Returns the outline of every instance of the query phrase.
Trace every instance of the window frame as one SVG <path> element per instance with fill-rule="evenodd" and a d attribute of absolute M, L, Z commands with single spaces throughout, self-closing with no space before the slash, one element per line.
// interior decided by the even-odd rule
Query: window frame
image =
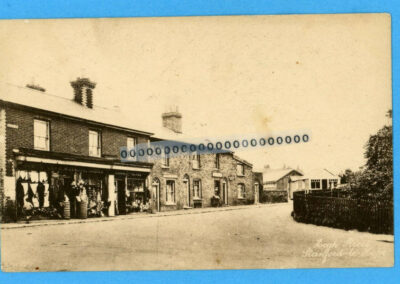
<path fill-rule="evenodd" d="M 170 166 L 170 158 L 169 154 L 165 154 L 164 152 L 162 159 L 162 167 L 165 168 L 169 168 Z"/>
<path fill-rule="evenodd" d="M 201 200 L 202 198 L 202 186 L 201 179 L 193 179 L 193 199 L 196 200 Z M 196 183 L 198 183 L 198 194 L 196 194 L 195 187 Z"/>
<path fill-rule="evenodd" d="M 92 157 L 101 157 L 102 155 L 102 140 L 101 131 L 93 129 L 89 129 L 88 135 L 89 143 L 89 156 Z M 90 145 L 91 138 L 91 133 L 96 133 L 97 135 L 97 154 L 95 155 L 91 155 L 91 148 L 95 148 Z"/>
<path fill-rule="evenodd" d="M 196 153 L 197 154 L 192 154 L 191 156 L 192 168 L 195 169 L 200 169 L 201 167 L 201 161 L 200 154 Z M 194 162 L 194 161 L 198 162 L 196 164 L 197 165 L 196 167 Z"/>
<path fill-rule="evenodd" d="M 245 184 L 243 183 L 238 183 L 237 187 L 238 191 L 238 199 L 245 199 L 246 197 L 246 193 Z"/>
<path fill-rule="evenodd" d="M 126 144 L 128 152 L 129 151 L 133 148 L 136 148 L 137 144 L 138 146 L 138 141 L 137 137 L 129 136 L 127 136 L 127 140 Z M 137 161 L 138 158 L 138 154 L 136 153 L 134 157 L 130 157 L 135 161 Z M 129 143 L 130 145 L 129 140 L 132 139 L 133 145 L 134 146 L 130 146 Z M 135 150 L 136 152 L 136 149 Z"/>
<path fill-rule="evenodd" d="M 167 179 L 169 180 L 166 180 L 165 193 L 166 191 L 165 199 L 166 205 L 175 205 L 176 203 L 176 181 L 171 179 Z M 168 200 L 169 193 L 172 195 L 170 196 L 174 199 L 172 201 Z M 174 186 L 170 187 L 173 189 L 169 192 L 169 183 L 170 183 Z"/>
<path fill-rule="evenodd" d="M 236 168 L 236 172 L 237 176 L 245 176 L 245 168 L 243 163 L 237 163 Z M 239 166 L 240 166 L 242 170 L 241 171 L 239 174 Z"/>
<path fill-rule="evenodd" d="M 48 120 L 36 118 L 34 118 L 33 125 L 33 147 L 35 150 L 50 151 L 50 121 Z M 46 126 L 46 136 L 44 137 L 40 136 L 36 135 L 35 130 L 36 127 L 35 126 L 36 123 L 44 123 Z M 43 139 L 44 138 L 45 140 L 46 148 L 38 147 L 35 142 L 36 141 L 36 137 Z"/>
<path fill-rule="evenodd" d="M 214 166 L 216 169 L 220 169 L 220 154 L 218 153 L 216 153 L 215 157 L 215 161 L 213 162 L 215 162 Z"/>
<path fill-rule="evenodd" d="M 310 188 L 313 189 L 321 189 L 321 180 L 319 179 L 311 179 L 310 182 Z M 315 186 L 318 185 L 318 187 Z M 313 186 L 314 184 L 314 188 Z"/>

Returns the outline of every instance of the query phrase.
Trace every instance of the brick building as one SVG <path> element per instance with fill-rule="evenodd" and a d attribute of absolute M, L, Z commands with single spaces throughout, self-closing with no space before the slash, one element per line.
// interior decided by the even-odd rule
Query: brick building
<path fill-rule="evenodd" d="M 218 196 L 221 205 L 249 204 L 255 202 L 254 178 L 251 164 L 239 158 L 232 151 L 217 154 L 185 155 L 167 159 L 138 159 L 134 161 L 122 162 L 119 155 L 122 147 L 130 148 L 140 144 L 145 145 L 151 141 L 170 140 L 181 141 L 185 136 L 182 132 L 182 116 L 176 110 L 162 114 L 162 127 L 150 133 L 146 126 L 133 125 L 117 110 L 102 108 L 94 105 L 94 91 L 96 84 L 85 78 L 79 78 L 71 84 L 71 99 L 47 94 L 44 89 L 37 86 L 20 87 L 11 85 L 0 86 L 0 194 L 2 208 L 6 200 L 16 203 L 18 215 L 25 202 L 31 202 L 36 209 L 45 211 L 50 208 L 59 206 L 60 201 L 69 200 L 72 215 L 78 216 L 75 187 L 82 182 L 85 186 L 88 198 L 88 208 L 93 208 L 97 216 L 131 213 L 140 203 L 159 211 L 211 206 L 212 198 Z"/>
<path fill-rule="evenodd" d="M 228 205 L 251 204 L 255 202 L 252 164 L 238 157 L 232 152 L 198 154 L 196 152 L 173 157 L 153 160 L 154 165 L 150 176 L 152 184 L 152 192 L 154 208 L 159 211 L 173 210 L 185 208 L 202 207 L 207 207 L 212 206 L 212 198 L 216 196 L 221 205 Z M 153 141 L 163 140 L 186 141 L 191 137 L 182 132 L 182 115 L 177 111 L 172 111 L 162 115 L 163 128 L 150 139 Z"/>
<path fill-rule="evenodd" d="M 124 125 L 125 120 L 119 112 L 93 106 L 93 91 L 95 84 L 87 79 L 79 78 L 72 83 L 71 100 L 47 94 L 43 90 L 34 86 L 26 87 L 19 87 L 8 85 L 2 86 L 0 101 L 0 128 L 1 196 L 16 202 L 19 213 L 27 198 L 38 208 L 47 208 L 58 205 L 58 201 L 65 199 L 65 194 L 72 204 L 75 198 L 71 194 L 71 184 L 82 182 L 87 186 L 88 202 L 102 203 L 104 213 L 113 216 L 116 212 L 123 213 L 126 209 L 121 200 L 125 199 L 126 190 L 144 195 L 148 176 L 153 165 L 145 161 L 122 163 L 119 156 L 121 146 L 131 146 L 138 143 L 146 143 L 152 133 L 134 129 L 128 125 Z"/>

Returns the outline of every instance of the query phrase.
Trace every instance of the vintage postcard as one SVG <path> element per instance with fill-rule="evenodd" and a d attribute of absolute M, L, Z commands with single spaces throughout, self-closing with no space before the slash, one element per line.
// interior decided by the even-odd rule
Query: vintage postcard
<path fill-rule="evenodd" d="M 391 20 L 389 14 L 338 14 L 330 15 L 232 16 L 199 17 L 0 20 L 0 158 L 1 268 L 4 272 L 160 270 L 392 267 L 394 262 L 391 55 Z"/>

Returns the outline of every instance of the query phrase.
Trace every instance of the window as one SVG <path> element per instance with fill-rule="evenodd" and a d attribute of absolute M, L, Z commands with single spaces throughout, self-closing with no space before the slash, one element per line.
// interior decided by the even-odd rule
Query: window
<path fill-rule="evenodd" d="M 175 181 L 171 180 L 167 180 L 166 185 L 166 203 L 169 204 L 174 204 L 175 202 Z"/>
<path fill-rule="evenodd" d="M 193 198 L 196 199 L 200 199 L 201 197 L 201 180 L 194 180 L 193 183 Z"/>
<path fill-rule="evenodd" d="M 48 121 L 34 119 L 34 149 L 43 150 L 49 151 L 50 149 L 49 125 Z"/>
<path fill-rule="evenodd" d="M 215 156 L 215 168 L 218 169 L 220 168 L 220 154 L 217 153 Z"/>
<path fill-rule="evenodd" d="M 129 151 L 130 149 L 135 147 L 137 144 L 137 138 L 132 137 L 128 137 L 127 140 L 127 147 Z"/>
<path fill-rule="evenodd" d="M 237 164 L 237 175 L 242 176 L 244 176 L 244 165 L 242 164 Z"/>
<path fill-rule="evenodd" d="M 97 157 L 101 157 L 101 138 L 100 133 L 96 131 L 90 130 L 89 133 L 89 156 Z"/>
<path fill-rule="evenodd" d="M 242 198 L 242 199 L 246 197 L 245 187 L 244 184 L 238 184 L 238 198 Z"/>
<path fill-rule="evenodd" d="M 127 150 L 129 151 L 137 146 L 137 138 L 131 137 L 127 137 Z M 133 160 L 137 160 L 137 158 L 138 156 L 136 152 L 135 155 L 133 158 Z"/>
<path fill-rule="evenodd" d="M 311 189 L 320 189 L 321 185 L 320 187 L 320 180 L 311 180 Z"/>
<path fill-rule="evenodd" d="M 164 154 L 163 159 L 163 166 L 165 167 L 169 167 L 170 165 L 170 159 L 169 154 Z"/>
<path fill-rule="evenodd" d="M 196 154 L 192 155 L 192 168 L 195 169 L 199 169 L 200 167 L 200 156 L 199 154 Z"/>

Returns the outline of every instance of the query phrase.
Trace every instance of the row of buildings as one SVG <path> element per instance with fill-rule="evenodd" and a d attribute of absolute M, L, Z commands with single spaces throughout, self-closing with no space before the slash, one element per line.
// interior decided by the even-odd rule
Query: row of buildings
<path fill-rule="evenodd" d="M 333 175 L 326 178 L 322 176 L 305 176 L 301 171 L 291 169 L 254 171 L 252 164 L 242 159 L 231 152 L 200 154 L 196 152 L 173 157 L 164 156 L 160 159 L 136 159 L 122 162 L 120 158 L 121 147 L 131 148 L 137 145 L 158 141 L 184 141 L 189 138 L 182 130 L 182 116 L 176 109 L 162 114 L 162 123 L 149 130 L 142 126 L 132 124 L 118 109 L 99 107 L 93 104 L 95 83 L 86 78 L 79 78 L 71 83 L 71 99 L 48 94 L 45 89 L 34 85 L 29 85 L 22 87 L 10 85 L 1 86 L 0 95 L 0 203 L 4 209 L 7 202 L 15 203 L 17 215 L 21 215 L 24 204 L 29 201 L 41 213 L 51 215 L 51 208 L 61 210 L 60 204 L 68 200 L 71 206 L 71 210 L 77 214 L 77 206 L 76 197 L 81 195 L 84 188 L 87 207 L 94 216 L 125 214 L 141 210 L 163 211 L 212 206 L 216 202 L 220 205 L 234 205 L 258 203 L 266 192 L 275 191 L 283 192 L 284 200 L 292 196 L 293 191 L 308 189 L 324 189 L 336 187 L 338 181 Z"/>
<path fill-rule="evenodd" d="M 67 199 L 71 204 L 71 210 L 75 210 L 72 206 L 84 187 L 88 207 L 96 216 L 123 214 L 136 211 L 143 208 L 158 211 L 210 206 L 213 198 L 223 205 L 251 204 L 257 202 L 262 180 L 252 170 L 252 164 L 236 156 L 233 152 L 183 155 L 174 158 L 150 159 L 122 162 L 119 155 L 121 147 L 133 147 L 138 144 L 170 139 L 177 141 L 185 138 L 182 128 L 182 115 L 176 110 L 162 114 L 162 128 L 155 132 L 134 126 L 117 110 L 98 107 L 93 104 L 95 83 L 86 78 L 79 78 L 71 84 L 72 100 L 46 93 L 43 88 L 33 85 L 21 87 L 10 85 L 2 85 L 0 100 L 0 193 L 2 206 L 9 201 L 16 203 L 17 211 L 21 213 L 25 202 L 29 202 L 39 210 L 46 212 L 46 208 L 57 208 Z"/>

